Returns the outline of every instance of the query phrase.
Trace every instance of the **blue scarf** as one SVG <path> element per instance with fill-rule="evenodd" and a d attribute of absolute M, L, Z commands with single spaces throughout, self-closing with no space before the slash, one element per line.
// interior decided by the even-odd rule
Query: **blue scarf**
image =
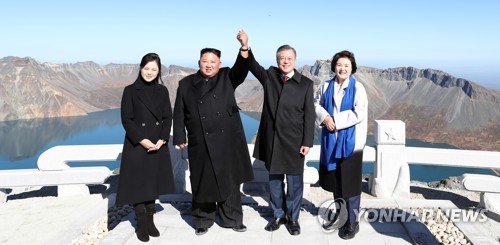
<path fill-rule="evenodd" d="M 336 165 L 340 160 L 348 158 L 353 152 L 355 144 L 355 126 L 354 126 L 337 131 L 337 137 L 335 137 L 335 132 L 331 132 L 325 127 L 322 128 L 321 143 L 320 163 L 326 166 L 328 171 L 332 171 L 336 169 Z M 356 90 L 355 85 L 356 81 L 354 77 L 350 75 L 349 80 L 349 84 L 345 91 L 340 107 L 340 111 L 350 110 L 354 110 L 354 101 Z M 334 110 L 334 98 L 333 96 L 336 76 L 330 82 L 327 89 L 324 94 L 324 98 L 322 106 L 333 118 Z"/>

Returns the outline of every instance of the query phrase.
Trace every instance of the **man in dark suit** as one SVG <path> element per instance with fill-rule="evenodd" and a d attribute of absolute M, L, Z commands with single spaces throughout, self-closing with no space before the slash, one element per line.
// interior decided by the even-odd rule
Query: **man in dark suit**
<path fill-rule="evenodd" d="M 201 50 L 198 72 L 186 77 L 179 82 L 174 110 L 173 131 L 173 144 L 181 148 L 188 147 L 190 178 L 192 190 L 192 215 L 196 235 L 205 234 L 215 221 L 217 209 L 219 211 L 220 225 L 241 232 L 246 231 L 246 227 L 243 223 L 243 215 L 239 189 L 240 184 L 253 179 L 253 171 L 237 103 L 234 94 L 236 87 L 243 83 L 248 73 L 247 59 L 248 55 L 248 47 L 242 44 L 241 48 L 235 63 L 232 68 L 220 68 L 221 64 L 220 59 L 221 53 L 218 49 L 206 48 Z"/>
<path fill-rule="evenodd" d="M 313 95 L 313 81 L 299 73 L 295 68 L 296 53 L 295 49 L 288 45 L 284 45 L 277 49 L 276 57 L 278 67 L 271 66 L 266 70 L 256 61 L 250 49 L 249 52 L 249 68 L 262 85 L 264 89 L 264 104 L 257 139 L 253 156 L 258 159 L 264 161 L 269 172 L 270 202 L 273 211 L 274 219 L 264 228 L 269 231 L 277 230 L 282 224 L 286 224 L 290 235 L 300 235 L 299 216 L 303 193 L 304 156 L 308 153 L 313 144 L 315 115 Z M 286 175 L 287 191 L 285 198 L 284 181 Z M 244 39 L 248 40 L 247 34 L 243 31 Z"/>

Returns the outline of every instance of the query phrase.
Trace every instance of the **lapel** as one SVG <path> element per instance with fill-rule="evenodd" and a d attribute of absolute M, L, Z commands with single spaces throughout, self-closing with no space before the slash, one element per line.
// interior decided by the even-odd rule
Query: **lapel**
<path fill-rule="evenodd" d="M 301 80 L 301 76 L 302 77 L 296 69 L 294 69 L 294 75 L 290 78 L 289 82 L 292 81 L 297 82 L 295 83 L 300 84 Z"/>
<path fill-rule="evenodd" d="M 202 76 L 199 71 L 195 74 L 193 81 L 193 85 L 195 88 L 195 93 L 198 99 L 202 99 L 205 95 L 215 87 L 217 79 L 219 74 L 218 74 L 211 78 L 207 81 Z"/>
<path fill-rule="evenodd" d="M 153 115 L 157 120 L 161 120 L 161 112 L 160 108 L 156 107 L 152 100 L 150 99 L 151 97 L 156 98 L 156 94 L 150 95 L 147 94 L 145 89 L 143 89 L 144 85 L 140 83 L 142 83 L 142 81 L 138 80 L 135 85 L 138 95 L 139 100 L 140 100 Z M 152 86 L 156 86 L 158 85 L 154 85 Z"/>

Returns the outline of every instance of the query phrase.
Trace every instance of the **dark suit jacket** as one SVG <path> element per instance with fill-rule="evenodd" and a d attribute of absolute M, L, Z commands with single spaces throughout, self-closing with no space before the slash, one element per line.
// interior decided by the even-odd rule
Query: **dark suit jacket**
<path fill-rule="evenodd" d="M 216 76 L 211 78 L 206 82 L 199 71 L 182 79 L 179 83 L 174 110 L 174 128 L 173 143 L 177 145 L 186 142 L 186 129 L 187 136 L 190 176 L 191 185 L 194 199 L 198 202 L 216 202 L 226 200 L 235 186 L 253 179 L 253 172 L 247 145 L 238 107 L 234 95 L 235 90 L 245 79 L 248 73 L 247 60 L 239 55 L 232 68 L 221 68 Z"/>
<path fill-rule="evenodd" d="M 264 161 L 267 168 L 270 174 L 289 174 L 294 175 L 303 174 L 304 166 L 304 156 L 299 153 L 301 146 L 313 146 L 315 112 L 314 110 L 313 91 L 313 81 L 299 73 L 295 70 L 294 76 L 285 83 L 282 82 L 280 70 L 276 67 L 271 67 L 266 70 L 256 61 L 250 49 L 249 58 L 250 70 L 264 87 L 264 104 L 256 143 L 253 156 L 258 159 Z"/>
<path fill-rule="evenodd" d="M 155 143 L 160 139 L 169 140 L 170 131 L 172 122 L 172 111 L 167 88 L 159 84 L 150 84 L 155 87 L 152 89 L 146 89 L 143 80 L 139 79 L 134 83 L 124 88 L 121 104 L 121 119 L 126 133 L 121 160 L 119 182 L 116 201 L 117 205 L 130 204 L 157 199 L 159 195 L 170 193 L 174 191 L 173 171 L 168 146 L 164 145 L 159 151 L 148 153 L 146 149 L 139 144 L 141 140 L 148 139 Z M 146 90 L 153 93 L 147 94 Z"/>

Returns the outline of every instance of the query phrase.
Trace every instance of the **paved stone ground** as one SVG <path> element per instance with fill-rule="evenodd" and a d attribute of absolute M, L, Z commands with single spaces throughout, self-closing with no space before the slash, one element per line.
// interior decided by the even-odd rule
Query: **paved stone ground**
<path fill-rule="evenodd" d="M 16 188 L 9 194 L 7 203 L 0 203 L 0 244 L 69 244 L 72 239 L 79 236 L 85 229 L 101 216 L 105 215 L 110 205 L 110 200 L 104 198 L 106 191 L 106 186 L 97 186 L 92 189 L 91 195 L 67 197 L 57 197 L 57 187 L 36 187 Z"/>
<path fill-rule="evenodd" d="M 244 197 L 244 221 L 248 228 L 247 232 L 239 233 L 214 225 L 204 236 L 196 236 L 191 225 L 189 195 L 171 195 L 163 197 L 157 207 L 158 212 L 155 219 L 162 232 L 161 237 L 152 239 L 150 244 L 214 244 L 223 241 L 245 244 L 282 244 L 287 243 L 300 244 L 347 244 L 409 244 L 416 243 L 412 240 L 429 238 L 418 224 L 385 223 L 361 221 L 360 232 L 354 240 L 346 241 L 339 238 L 337 233 L 327 233 L 321 230 L 313 209 L 332 197 L 331 194 L 313 187 L 303 203 L 304 210 L 301 214 L 302 235 L 290 236 L 284 227 L 274 232 L 268 232 L 263 229 L 271 215 L 266 199 L 258 197 Z M 7 203 L 0 203 L 0 244 L 69 244 L 76 239 L 98 220 L 106 220 L 108 208 L 113 205 L 114 182 L 92 187 L 90 196 L 56 198 L 57 191 L 55 187 L 34 187 L 14 189 L 9 195 Z M 443 188 L 432 188 L 411 184 L 412 199 L 403 202 L 376 199 L 364 190 L 362 197 L 362 207 L 368 208 L 409 207 L 434 207 L 455 206 L 465 208 L 477 205 L 479 195 L 475 193 L 466 193 L 462 191 Z M 475 244 L 499 244 L 500 217 L 492 213 L 486 223 L 466 223 L 457 225 L 468 237 L 472 238 Z M 84 244 L 132 244 L 139 243 L 134 234 L 134 221 L 133 214 L 128 214 L 121 223 L 109 232 L 107 231 L 95 242 L 89 242 Z M 446 201 L 436 199 L 447 199 Z"/>
<path fill-rule="evenodd" d="M 303 209 L 301 213 L 300 220 L 302 231 L 299 236 L 291 236 L 284 226 L 273 232 L 264 231 L 264 227 L 272 217 L 271 213 L 261 210 L 257 210 L 250 206 L 244 205 L 244 222 L 249 229 L 245 232 L 241 233 L 228 229 L 220 227 L 216 224 L 209 229 L 207 234 L 200 236 L 196 236 L 192 227 L 192 220 L 185 207 L 174 202 L 157 204 L 158 212 L 155 216 L 155 221 L 161 233 L 160 238 L 151 238 L 149 244 L 248 244 L 256 245 L 263 244 L 412 244 L 411 238 L 401 223 L 370 223 L 362 221 L 360 225 L 360 231 L 353 240 L 345 241 L 338 236 L 338 231 L 328 233 L 322 230 L 315 214 Z M 136 238 L 133 227 L 135 223 L 132 212 L 125 220 L 106 236 L 99 244 L 144 244 Z M 428 237 L 433 238 L 429 232 Z"/>
<path fill-rule="evenodd" d="M 200 236 L 195 236 L 190 215 L 189 195 L 171 195 L 163 197 L 162 203 L 157 203 L 156 207 L 158 212 L 155 216 L 155 221 L 161 233 L 160 238 L 151 238 L 149 244 L 279 244 L 439 244 L 426 226 L 419 221 L 405 222 L 384 222 L 360 220 L 360 231 L 354 240 L 342 240 L 338 235 L 338 231 L 332 232 L 323 231 L 316 216 L 317 208 L 307 202 L 303 202 L 303 209 L 300 215 L 300 221 L 302 229 L 302 235 L 291 237 L 284 226 L 274 232 L 268 232 L 263 229 L 272 216 L 271 211 L 267 206 L 267 199 L 255 197 L 243 197 L 244 209 L 244 222 L 248 228 L 247 232 L 240 233 L 214 225 L 207 234 Z M 498 226 L 498 219 L 490 219 L 486 223 L 462 223 L 457 225 L 474 244 L 499 244 L 498 235 L 493 232 Z M 361 205 L 363 209 L 396 207 L 404 209 L 411 207 L 457 208 L 454 204 L 447 200 L 410 200 L 402 201 L 371 199 L 363 199 Z M 99 244 L 144 244 L 136 238 L 134 231 L 135 220 L 132 212 L 119 225 L 104 237 Z"/>

